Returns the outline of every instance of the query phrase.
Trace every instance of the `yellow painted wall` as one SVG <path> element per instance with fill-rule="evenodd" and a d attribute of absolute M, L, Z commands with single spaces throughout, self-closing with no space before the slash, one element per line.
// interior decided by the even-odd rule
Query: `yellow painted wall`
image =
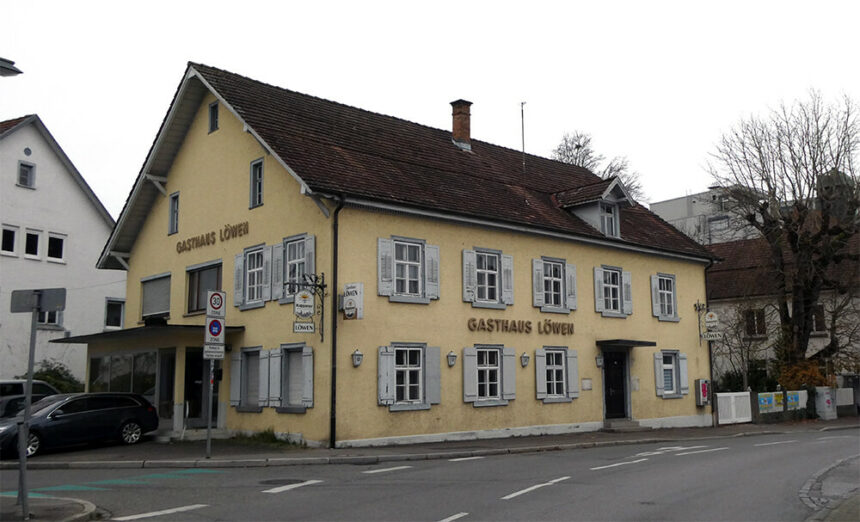
<path fill-rule="evenodd" d="M 630 392 L 634 419 L 698 415 L 706 411 L 696 407 L 692 383 L 694 378 L 709 378 L 707 345 L 698 343 L 697 315 L 692 304 L 705 301 L 704 264 L 562 241 L 519 233 L 452 224 L 429 219 L 348 209 L 341 214 L 341 252 L 350 260 L 340 265 L 340 281 L 365 283 L 364 320 L 340 322 L 339 347 L 341 372 L 338 378 L 338 438 L 346 440 L 416 434 L 604 421 L 602 372 L 594 360 L 600 352 L 595 342 L 601 339 L 633 339 L 659 342 L 657 346 L 632 348 L 630 375 L 638 378 L 639 390 Z M 395 342 L 420 342 L 442 347 L 442 402 L 428 411 L 390 412 L 386 406 L 377 406 L 377 347 Z M 440 299 L 429 304 L 393 303 L 377 294 L 376 272 L 377 238 L 395 236 L 418 238 L 440 247 Z M 479 344 L 500 344 L 517 349 L 516 398 L 506 406 L 477 408 L 463 401 L 462 348 Z M 477 247 L 497 249 L 514 257 L 514 305 L 502 310 L 475 308 L 462 300 L 462 250 Z M 566 346 L 578 351 L 580 379 L 592 379 L 593 387 L 571 403 L 545 404 L 536 399 L 534 350 L 545 346 Z M 532 305 L 532 259 L 543 256 L 562 258 L 577 266 L 578 309 L 570 314 L 543 313 Z M 602 265 L 618 266 L 633 273 L 634 314 L 624 319 L 606 318 L 594 312 L 593 267 Z M 664 348 L 687 353 L 691 393 L 680 399 L 663 399 L 655 395 L 653 352 Z M 680 323 L 661 322 L 652 316 L 650 276 L 658 272 L 676 274 Z M 467 318 L 530 320 L 533 326 L 531 334 L 468 331 Z M 538 334 L 537 322 L 547 320 L 576 323 L 574 336 Z M 349 364 L 349 354 L 357 348 L 365 355 L 365 364 L 354 370 Z M 451 350 L 458 355 L 457 364 L 449 369 L 443 357 Z M 524 368 L 519 365 L 519 354 L 528 352 L 532 362 Z"/>
<path fill-rule="evenodd" d="M 638 377 L 639 390 L 630 392 L 634 419 L 700 415 L 708 412 L 694 405 L 693 378 L 708 378 L 707 345 L 699 345 L 694 302 L 705 301 L 704 264 L 517 233 L 414 217 L 347 208 L 340 214 L 340 288 L 328 288 L 324 343 L 320 342 L 318 318 L 316 334 L 292 334 L 293 306 L 270 301 L 263 308 L 241 311 L 232 306 L 233 257 L 247 246 L 279 244 L 284 237 L 307 232 L 316 236 L 316 271 L 331 280 L 331 218 L 327 219 L 309 197 L 300 194 L 299 185 L 222 105 L 216 133 L 208 133 L 208 105 L 215 97 L 205 97 L 168 175 L 167 194 L 180 191 L 179 234 L 168 235 L 168 197 L 158 198 L 141 230 L 130 256 L 125 327 L 140 324 L 140 279 L 165 272 L 171 272 L 171 324 L 204 325 L 204 314 L 187 316 L 187 266 L 222 259 L 222 288 L 228 292 L 227 324 L 246 328 L 228 340 L 234 348 L 261 346 L 267 351 L 283 343 L 303 342 L 314 348 L 314 406 L 304 414 L 280 414 L 266 407 L 262 413 L 238 413 L 235 408 L 227 408 L 227 428 L 240 431 L 274 430 L 277 433 L 301 434 L 306 440 L 326 442 L 329 436 L 331 318 L 335 313 L 334 296 L 343 291 L 343 283 L 364 282 L 364 320 L 344 321 L 338 313 L 338 392 L 337 393 L 337 440 L 373 438 L 603 421 L 603 375 L 594 358 L 599 354 L 597 339 L 635 339 L 659 342 L 657 347 L 632 349 L 630 376 Z M 441 347 L 442 402 L 427 411 L 389 412 L 388 407 L 377 406 L 377 347 L 395 342 L 419 342 Z M 440 247 L 441 298 L 428 304 L 390 303 L 387 297 L 377 297 L 377 237 L 406 236 L 425 240 Z M 517 396 L 508 406 L 477 408 L 463 402 L 462 348 L 476 344 L 500 344 L 517 349 Z M 481 246 L 514 255 L 515 304 L 504 310 L 477 309 L 462 301 L 462 250 Z M 580 379 L 592 379 L 593 389 L 569 403 L 545 404 L 535 398 L 534 350 L 543 346 L 567 346 L 578 351 Z M 566 259 L 577 266 L 578 310 L 568 315 L 542 313 L 532 306 L 532 259 L 542 255 Z M 625 319 L 605 318 L 594 312 L 593 266 L 615 265 L 633 273 L 634 314 Z M 661 399 L 655 395 L 653 354 L 656 349 L 678 349 L 687 354 L 690 393 L 682 399 Z M 676 274 L 680 323 L 661 323 L 651 315 L 650 276 L 658 272 Z M 177 254 L 176 242 L 213 231 L 217 236 L 225 225 L 249 221 L 249 235 Z M 467 318 L 505 318 L 532 321 L 532 334 L 470 332 L 467 327 Z M 264 206 L 248 210 L 250 162 L 264 157 Z M 575 323 L 575 336 L 551 336 L 537 334 L 537 322 L 549 320 Z M 181 394 L 184 359 L 180 357 L 180 345 L 167 343 L 153 347 L 177 346 L 177 392 Z M 222 401 L 228 401 L 230 375 L 229 353 L 219 395 Z M 353 369 L 350 355 L 356 348 L 365 354 L 364 364 Z M 117 349 L 122 343 L 109 343 L 111 346 L 91 346 L 91 354 Z M 449 369 L 444 357 L 450 350 L 457 354 L 457 364 Z M 526 351 L 532 358 L 526 369 L 519 366 L 519 355 Z"/>

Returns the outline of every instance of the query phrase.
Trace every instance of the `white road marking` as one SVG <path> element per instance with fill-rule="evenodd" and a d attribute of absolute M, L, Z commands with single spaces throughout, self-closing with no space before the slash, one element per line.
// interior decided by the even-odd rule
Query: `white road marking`
<path fill-rule="evenodd" d="M 621 466 L 642 462 L 648 460 L 647 458 L 644 458 L 633 461 L 622 462 L 618 463 L 604 466 L 590 468 L 590 470 L 599 470 L 616 467 Z"/>
<path fill-rule="evenodd" d="M 566 476 L 560 478 L 551 480 L 546 483 L 536 485 L 516 492 L 508 495 L 501 498 L 503 500 L 508 500 L 543 487 L 549 486 L 568 479 L 571 477 Z"/>
<path fill-rule="evenodd" d="M 659 450 L 638 453 L 633 457 L 644 457 L 660 455 L 664 454 L 667 452 L 687 450 L 694 449 L 705 448 L 708 446 L 691 446 L 687 447 L 681 446 L 675 446 L 671 447 L 664 447 L 657 449 Z"/>
<path fill-rule="evenodd" d="M 120 521 L 127 521 L 153 517 L 189 511 L 209 506 L 205 504 L 196 504 L 153 512 L 114 518 L 111 520 Z"/>
<path fill-rule="evenodd" d="M 474 460 L 483 459 L 486 457 L 480 456 L 472 456 L 474 457 L 469 457 L 457 458 L 449 459 L 449 462 L 458 462 Z"/>
<path fill-rule="evenodd" d="M 843 435 L 842 436 L 838 436 L 818 437 L 820 438 L 816 439 L 820 441 L 833 439 L 848 438 L 856 438 L 852 436 Z"/>
<path fill-rule="evenodd" d="M 789 440 L 787 441 L 780 441 L 768 443 L 755 444 L 754 446 L 757 447 L 767 446 L 774 445 L 785 444 L 797 442 L 797 440 Z"/>
<path fill-rule="evenodd" d="M 463 512 L 456 514 L 441 520 L 438 522 L 452 522 L 461 518 L 468 516 L 469 513 Z"/>
<path fill-rule="evenodd" d="M 270 489 L 262 491 L 262 493 L 279 493 L 290 490 L 313 484 L 321 483 L 324 481 L 318 480 L 310 480 L 295 484 L 291 484 Z"/>
<path fill-rule="evenodd" d="M 412 468 L 412 466 L 398 466 L 396 467 L 389 468 L 370 470 L 365 471 L 362 473 L 369 474 L 381 473 L 385 472 L 394 471 Z"/>
<path fill-rule="evenodd" d="M 694 454 L 698 454 L 712 452 L 720 451 L 730 449 L 727 447 L 720 447 L 722 448 L 717 448 L 695 451 L 677 453 L 676 456 L 690 455 Z"/>

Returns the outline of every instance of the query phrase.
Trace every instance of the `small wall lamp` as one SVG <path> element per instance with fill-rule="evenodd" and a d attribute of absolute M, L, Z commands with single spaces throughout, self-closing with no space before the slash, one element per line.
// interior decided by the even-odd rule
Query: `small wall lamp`
<path fill-rule="evenodd" d="M 520 358 L 521 364 L 522 367 L 526 367 L 529 363 L 530 357 L 526 352 L 523 352 Z"/>
<path fill-rule="evenodd" d="M 457 354 L 452 351 L 450 351 L 447 355 L 447 362 L 449 367 L 453 367 L 456 364 Z"/>
<path fill-rule="evenodd" d="M 352 353 L 351 358 L 352 356 L 352 362 L 354 367 L 359 367 L 362 362 L 363 358 L 363 354 L 357 349 Z"/>

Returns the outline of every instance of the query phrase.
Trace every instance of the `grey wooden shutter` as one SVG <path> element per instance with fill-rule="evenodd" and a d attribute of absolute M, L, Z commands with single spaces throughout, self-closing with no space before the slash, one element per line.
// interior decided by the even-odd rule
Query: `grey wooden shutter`
<path fill-rule="evenodd" d="M 315 235 L 309 235 L 304 239 L 305 245 L 305 274 L 315 274 Z"/>
<path fill-rule="evenodd" d="M 302 406 L 309 408 L 313 407 L 314 397 L 314 376 L 313 353 L 312 347 L 308 346 L 304 346 L 302 350 L 302 369 L 303 377 Z"/>
<path fill-rule="evenodd" d="M 439 247 L 435 245 L 425 245 L 424 249 L 425 259 L 425 291 L 427 299 L 439 299 L 440 291 L 440 256 Z"/>
<path fill-rule="evenodd" d="M 677 299 L 678 292 L 676 279 L 675 275 L 671 276 L 672 286 L 673 313 L 672 318 L 677 320 L 679 316 L 678 312 Z"/>
<path fill-rule="evenodd" d="M 507 305 L 514 305 L 514 293 L 513 270 L 513 257 L 510 255 L 501 255 L 502 283 L 502 302 Z"/>
<path fill-rule="evenodd" d="M 577 310 L 576 270 L 576 266 L 572 264 L 567 264 L 565 268 L 566 284 L 566 302 L 568 310 Z"/>
<path fill-rule="evenodd" d="M 547 398 L 546 381 L 546 349 L 540 348 L 535 350 L 535 354 L 536 390 L 536 397 L 538 400 Z"/>
<path fill-rule="evenodd" d="M 659 318 L 661 316 L 661 312 L 659 296 L 659 275 L 651 275 L 650 278 L 651 283 L 651 287 L 652 315 Z"/>
<path fill-rule="evenodd" d="M 242 305 L 244 301 L 244 253 L 240 253 L 235 256 L 234 261 L 234 306 L 238 307 Z"/>
<path fill-rule="evenodd" d="M 242 359 L 241 352 L 235 352 L 231 354 L 230 363 L 230 372 L 229 376 L 230 380 L 230 392 L 229 401 L 231 406 L 237 406 L 240 404 L 241 396 L 241 367 Z"/>
<path fill-rule="evenodd" d="M 282 372 L 283 366 L 282 357 L 283 353 L 281 349 L 277 349 L 269 351 L 268 384 L 268 405 L 272 407 L 278 407 L 283 405 L 282 398 Z"/>
<path fill-rule="evenodd" d="M 505 346 L 502 350 L 502 399 L 507 400 L 511 400 L 515 399 L 516 385 L 516 355 L 515 348 Z"/>
<path fill-rule="evenodd" d="M 656 395 L 663 398 L 664 392 L 664 384 L 662 370 L 662 361 L 663 354 L 659 351 L 654 354 L 654 363 L 655 381 Z"/>
<path fill-rule="evenodd" d="M 390 346 L 380 346 L 378 350 L 378 405 L 389 405 L 394 404 L 396 397 L 394 368 L 395 354 L 394 348 Z"/>
<path fill-rule="evenodd" d="M 278 300 L 282 298 L 284 294 L 284 249 L 283 242 L 272 246 L 272 281 L 271 300 Z"/>
<path fill-rule="evenodd" d="M 394 242 L 386 238 L 378 238 L 378 295 L 383 296 L 391 296 L 394 291 L 394 282 L 393 278 L 394 264 Z"/>
<path fill-rule="evenodd" d="M 440 366 L 441 362 L 440 351 L 440 347 L 427 347 L 425 350 L 425 373 L 426 377 L 425 384 L 425 399 L 428 404 L 439 404 L 441 401 L 441 379 Z"/>
<path fill-rule="evenodd" d="M 568 384 L 567 394 L 570 399 L 578 398 L 580 390 L 578 368 L 578 354 L 576 350 L 572 349 L 568 349 L 566 352 L 566 360 L 567 386 Z"/>
<path fill-rule="evenodd" d="M 624 271 L 622 274 L 622 291 L 623 295 L 622 310 L 624 314 L 629 315 L 633 313 L 632 284 L 632 273 L 628 271 Z"/>
<path fill-rule="evenodd" d="M 261 300 L 265 302 L 271 300 L 271 285 L 272 279 L 271 275 L 272 263 L 272 246 L 263 247 L 263 261 L 262 284 Z"/>
<path fill-rule="evenodd" d="M 463 249 L 463 302 L 473 302 L 476 300 L 477 292 L 477 269 L 476 252 L 473 250 L 467 250 Z"/>
<path fill-rule="evenodd" d="M 537 258 L 533 260 L 533 307 L 540 307 L 544 306 L 544 286 L 543 259 Z"/>
<path fill-rule="evenodd" d="M 684 395 L 689 394 L 688 371 L 687 354 L 682 353 L 678 356 L 679 364 L 680 394 Z"/>
<path fill-rule="evenodd" d="M 595 312 L 604 312 L 604 295 L 603 286 L 604 272 L 602 268 L 598 267 L 594 267 L 594 278 Z"/>
<path fill-rule="evenodd" d="M 477 399 L 477 350 L 473 347 L 465 347 L 463 350 L 462 362 L 463 368 L 463 386 L 464 402 L 475 402 Z"/>
<path fill-rule="evenodd" d="M 269 395 L 269 350 L 259 350 L 259 368 L 258 379 L 259 383 L 258 388 L 258 405 L 263 407 L 268 405 Z"/>

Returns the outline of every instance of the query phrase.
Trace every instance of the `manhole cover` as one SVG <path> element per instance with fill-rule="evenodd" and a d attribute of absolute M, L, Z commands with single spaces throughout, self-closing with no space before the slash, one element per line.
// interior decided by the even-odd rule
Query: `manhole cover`
<path fill-rule="evenodd" d="M 258 484 L 267 485 L 278 486 L 296 484 L 301 483 L 306 481 L 300 479 L 294 479 L 287 478 L 283 479 L 273 479 L 262 481 Z"/>

